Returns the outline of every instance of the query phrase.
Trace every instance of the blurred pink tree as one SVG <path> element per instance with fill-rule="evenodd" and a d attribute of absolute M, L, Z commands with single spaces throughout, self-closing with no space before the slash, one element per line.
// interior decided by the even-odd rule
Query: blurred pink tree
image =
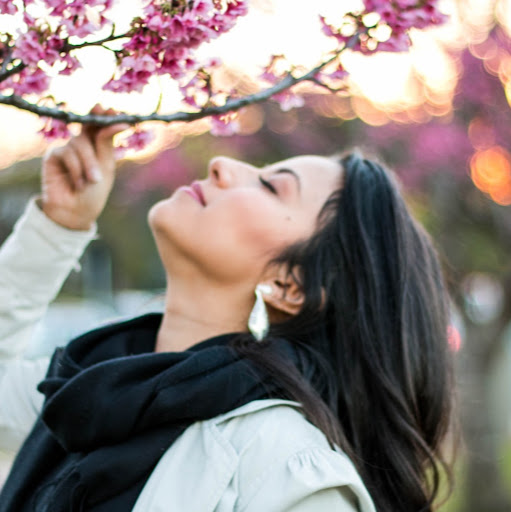
<path fill-rule="evenodd" d="M 410 186 L 419 185 L 433 175 L 447 172 L 461 179 L 470 176 L 474 184 L 482 191 L 486 193 L 497 203 L 503 205 L 511 205 L 511 138 L 510 107 L 506 93 L 506 86 L 511 78 L 511 39 L 503 27 L 496 26 L 484 41 L 470 46 L 458 56 L 461 72 L 453 104 L 453 111 L 449 116 L 421 124 L 392 124 L 381 127 L 368 127 L 367 134 L 383 155 L 391 153 L 388 149 L 400 144 L 404 150 L 396 161 L 396 167 L 404 182 Z"/>
<path fill-rule="evenodd" d="M 463 511 L 470 512 L 476 511 L 507 512 L 511 509 L 510 482 L 504 485 L 501 467 L 503 441 L 491 410 L 490 389 L 495 366 L 502 353 L 506 333 L 511 321 L 511 268 L 509 256 L 511 252 L 511 110 L 506 92 L 511 76 L 511 37 L 497 24 L 485 40 L 463 51 L 459 57 L 461 72 L 452 111 L 446 120 L 438 119 L 425 124 L 393 124 L 380 127 L 367 127 L 366 135 L 394 166 L 406 185 L 413 191 L 420 191 L 430 197 L 425 218 L 443 253 L 447 258 L 453 297 L 463 318 L 464 330 L 463 348 L 459 356 L 459 381 L 462 430 L 464 434 L 466 465 Z M 478 313 L 478 287 L 487 283 L 493 287 L 494 312 L 487 318 Z"/>

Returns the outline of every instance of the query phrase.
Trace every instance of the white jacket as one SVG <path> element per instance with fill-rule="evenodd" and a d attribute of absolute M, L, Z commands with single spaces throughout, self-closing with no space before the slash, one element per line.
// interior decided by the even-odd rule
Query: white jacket
<path fill-rule="evenodd" d="M 209 420 L 196 422 L 186 429 L 161 458 L 137 500 L 133 512 L 354 512 L 376 512 L 373 503 L 353 465 L 340 449 L 331 450 L 322 432 L 305 419 L 299 403 L 285 400 L 268 399 L 255 401 Z M 0 251 L 0 449 L 16 451 L 30 430 L 42 405 L 43 397 L 35 388 L 46 372 L 49 358 L 34 361 L 23 359 L 23 354 L 36 323 L 43 315 L 49 302 L 54 299 L 66 277 L 95 233 L 95 227 L 87 232 L 69 231 L 55 224 L 31 201 L 25 213 Z"/>

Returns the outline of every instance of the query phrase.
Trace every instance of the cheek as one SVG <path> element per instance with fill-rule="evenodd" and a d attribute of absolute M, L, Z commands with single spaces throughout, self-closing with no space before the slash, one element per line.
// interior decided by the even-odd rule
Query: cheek
<path fill-rule="evenodd" d="M 244 194 L 239 193 L 239 197 L 232 198 L 224 204 L 212 205 L 219 206 L 216 210 L 212 208 L 207 224 L 211 232 L 218 233 L 226 250 L 236 250 L 246 255 L 246 258 L 256 260 L 267 254 L 278 250 L 293 241 L 295 224 L 281 206 L 270 198 L 260 198 L 248 193 Z"/>
<path fill-rule="evenodd" d="M 179 261 L 183 260 L 211 276 L 227 281 L 235 281 L 257 275 L 271 258 L 282 249 L 305 235 L 303 227 L 283 206 L 270 196 L 264 196 L 251 190 L 241 190 L 218 198 L 204 209 L 186 197 L 171 198 L 158 203 L 151 208 L 148 215 L 149 224 L 153 232 L 163 262 L 168 271 L 178 271 Z"/>

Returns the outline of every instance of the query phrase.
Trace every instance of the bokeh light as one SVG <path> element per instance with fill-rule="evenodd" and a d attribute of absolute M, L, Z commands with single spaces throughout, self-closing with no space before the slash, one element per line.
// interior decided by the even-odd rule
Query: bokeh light
<path fill-rule="evenodd" d="M 508 151 L 500 146 L 494 146 L 487 149 L 478 151 L 471 157 L 470 166 L 471 177 L 475 185 L 482 191 L 488 194 L 497 203 L 503 205 L 511 205 L 511 156 Z"/>

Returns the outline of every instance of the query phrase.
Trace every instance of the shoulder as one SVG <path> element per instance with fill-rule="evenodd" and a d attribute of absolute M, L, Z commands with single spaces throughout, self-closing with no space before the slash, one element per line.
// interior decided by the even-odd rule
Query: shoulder
<path fill-rule="evenodd" d="M 134 512 L 154 512 L 162 510 L 233 512 L 281 512 L 285 511 L 302 512 L 375 512 L 371 499 L 352 463 L 340 450 L 331 450 L 323 433 L 305 419 L 297 402 L 275 399 L 255 400 L 229 412 L 210 419 L 192 423 L 169 448 L 155 468 L 138 499 Z"/>
<path fill-rule="evenodd" d="M 228 440 L 239 457 L 237 472 L 237 487 L 239 510 L 286 510 L 299 505 L 305 510 L 317 510 L 322 509 L 343 512 L 374 512 L 374 507 L 367 491 L 352 462 L 338 447 L 332 451 L 324 433 L 306 419 L 300 405 L 296 402 L 281 400 L 257 400 L 212 420 L 224 438 Z M 271 507 L 268 501 L 271 496 Z"/>

